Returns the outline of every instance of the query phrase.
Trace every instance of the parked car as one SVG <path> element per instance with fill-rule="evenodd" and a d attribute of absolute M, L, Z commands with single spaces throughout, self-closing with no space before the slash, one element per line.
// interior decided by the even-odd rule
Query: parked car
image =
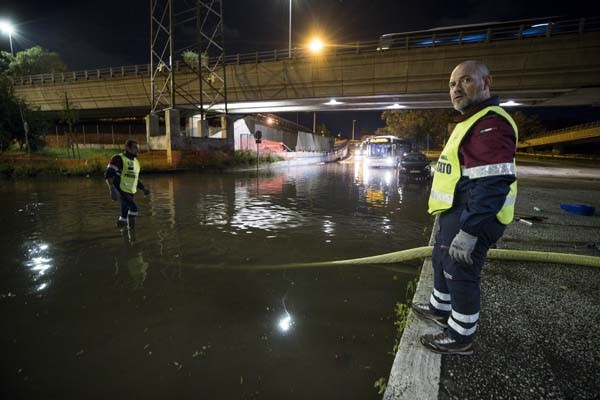
<path fill-rule="evenodd" d="M 431 160 L 424 154 L 420 152 L 405 153 L 400 162 L 399 174 L 401 178 L 413 180 L 426 180 L 430 179 L 432 175 Z"/>

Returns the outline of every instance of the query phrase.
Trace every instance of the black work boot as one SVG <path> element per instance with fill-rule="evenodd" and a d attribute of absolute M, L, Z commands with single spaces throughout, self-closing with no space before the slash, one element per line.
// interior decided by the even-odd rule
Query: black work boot
<path fill-rule="evenodd" d="M 436 334 L 428 334 L 421 336 L 420 341 L 427 349 L 438 354 L 455 355 L 472 355 L 474 352 L 472 342 L 466 343 L 460 343 L 449 337 L 446 330 Z"/>
<path fill-rule="evenodd" d="M 444 316 L 436 314 L 435 312 L 431 310 L 428 303 L 413 303 L 411 307 L 416 316 L 422 319 L 434 322 L 436 324 L 444 329 L 448 327 L 447 323 L 448 319 L 448 316 Z"/>
<path fill-rule="evenodd" d="M 120 228 L 128 226 L 128 222 L 127 219 L 123 219 L 120 217 L 117 221 L 116 226 Z"/>

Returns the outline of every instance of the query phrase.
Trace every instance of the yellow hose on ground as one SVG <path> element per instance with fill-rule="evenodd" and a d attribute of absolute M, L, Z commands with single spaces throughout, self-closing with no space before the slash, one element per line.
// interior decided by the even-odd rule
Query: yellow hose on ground
<path fill-rule="evenodd" d="M 494 249 L 490 249 L 488 253 L 488 258 L 494 259 L 505 260 L 524 261 L 575 265 L 595 267 L 600 267 L 600 257 L 582 255 L 565 253 L 530 251 L 520 250 Z"/>
<path fill-rule="evenodd" d="M 490 249 L 488 253 L 488 259 L 523 261 L 551 263 L 576 265 L 596 267 L 600 267 L 600 257 L 563 253 L 502 249 Z M 431 257 L 433 246 L 424 246 L 375 256 L 353 259 L 324 262 L 319 262 L 296 264 L 289 264 L 285 266 L 291 268 L 323 266 L 358 265 L 359 264 L 377 264 L 398 263 L 420 258 Z"/>
<path fill-rule="evenodd" d="M 433 246 L 424 246 L 385 254 L 361 258 L 331 261 L 303 263 L 296 263 L 280 265 L 244 266 L 238 266 L 238 268 L 258 269 L 305 268 L 331 266 L 358 265 L 365 264 L 374 265 L 383 264 L 400 263 L 416 259 L 431 257 Z M 596 267 L 600 267 L 600 257 L 563 253 L 500 249 L 490 249 L 488 253 L 488 259 L 538 262 L 547 263 L 564 264 Z M 237 266 L 224 266 L 223 264 L 222 268 L 227 269 L 235 269 Z"/>

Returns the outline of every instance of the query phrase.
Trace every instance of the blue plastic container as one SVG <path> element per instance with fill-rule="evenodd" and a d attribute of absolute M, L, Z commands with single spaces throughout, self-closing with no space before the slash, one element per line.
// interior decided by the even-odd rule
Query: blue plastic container
<path fill-rule="evenodd" d="M 560 208 L 570 213 L 578 215 L 590 216 L 594 215 L 595 211 L 595 207 L 593 206 L 586 205 L 580 204 L 574 204 L 560 203 Z"/>

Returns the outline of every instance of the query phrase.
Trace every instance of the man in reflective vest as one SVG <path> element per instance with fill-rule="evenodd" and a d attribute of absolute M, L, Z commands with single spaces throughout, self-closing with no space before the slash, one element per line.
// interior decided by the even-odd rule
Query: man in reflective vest
<path fill-rule="evenodd" d="M 489 95 L 492 78 L 486 65 L 476 61 L 464 61 L 452 71 L 449 83 L 451 101 L 455 109 L 462 114 L 438 160 L 429 200 L 429 213 L 439 216 L 439 229 L 437 233 L 432 258 L 434 274 L 434 288 L 428 303 L 413 303 L 412 310 L 420 318 L 432 321 L 444 329 L 441 333 L 424 335 L 420 340 L 425 347 L 437 353 L 468 355 L 473 354 L 473 341 L 479 319 L 480 305 L 480 274 L 486 259 L 488 249 L 500 239 L 507 225 L 512 221 L 517 190 L 515 165 L 514 161 L 518 131 L 514 121 L 499 105 L 498 97 Z"/>
<path fill-rule="evenodd" d="M 139 152 L 139 146 L 137 142 L 130 139 L 125 143 L 125 151 L 112 157 L 107 167 L 105 174 L 105 178 L 112 200 L 120 200 L 121 214 L 117 222 L 118 227 L 130 226 L 133 227 L 135 218 L 138 214 L 138 207 L 134 200 L 134 195 L 139 188 L 146 196 L 151 192 L 145 188 L 139 177 L 141 168 L 139 162 L 136 157 Z"/>

